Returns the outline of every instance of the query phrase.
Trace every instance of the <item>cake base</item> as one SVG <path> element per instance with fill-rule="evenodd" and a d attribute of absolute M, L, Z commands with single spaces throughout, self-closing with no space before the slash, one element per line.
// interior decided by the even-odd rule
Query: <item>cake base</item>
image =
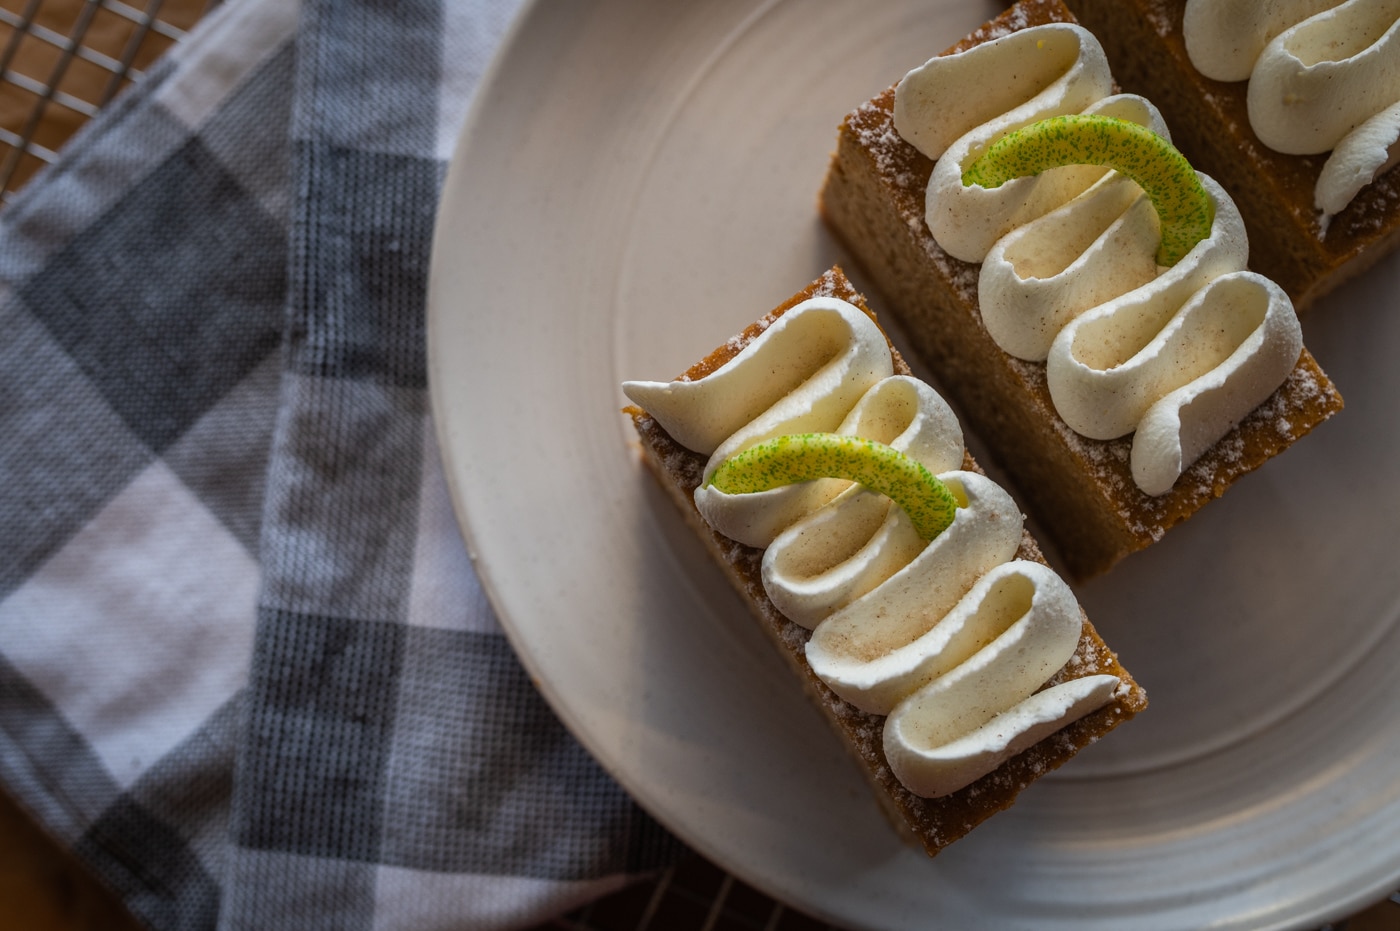
<path fill-rule="evenodd" d="M 1090 440 L 1073 432 L 1056 413 L 1048 390 L 1045 365 L 1016 359 L 999 348 L 983 326 L 978 303 L 979 266 L 951 258 L 935 243 L 924 221 L 925 189 L 934 163 L 900 138 L 893 126 L 893 87 L 848 115 L 839 130 L 837 147 L 819 200 L 823 218 L 883 302 L 899 320 L 916 354 L 926 363 L 969 426 L 986 445 L 1052 543 L 1071 576 L 1081 580 L 1104 571 L 1126 555 L 1146 547 L 1230 486 L 1342 408 L 1342 398 L 1306 349 L 1284 385 L 1187 469 L 1169 493 L 1153 497 L 1139 490 L 1131 477 L 1131 436 L 1109 441 Z M 1074 19 L 1062 4 L 1048 0 L 1025 0 L 948 51 L 958 51 L 1017 28 Z"/>
<path fill-rule="evenodd" d="M 862 712 L 836 695 L 809 668 L 803 650 L 811 632 L 783 616 L 765 594 L 761 579 L 762 550 L 740 544 L 710 529 L 696 509 L 693 496 L 708 458 L 678 445 L 643 409 L 628 407 L 640 439 L 644 461 L 714 557 L 762 627 L 792 667 L 807 692 L 860 763 L 883 810 L 901 834 L 934 855 L 992 815 L 1012 805 L 1021 790 L 1146 707 L 1148 697 L 1106 646 L 1086 617 L 1076 655 L 1047 685 L 1098 673 L 1117 675 L 1123 682 L 1113 702 L 1071 724 L 1009 760 L 993 772 L 949 796 L 931 799 L 915 796 L 894 778 L 883 753 L 883 717 Z M 813 296 L 834 296 L 871 312 L 839 268 L 832 270 L 684 373 L 685 378 L 696 380 L 727 362 L 787 309 Z M 1030 534 L 1024 534 L 1018 558 L 1045 562 Z M 909 367 L 892 347 L 896 373 L 909 374 Z M 967 454 L 963 468 L 977 471 L 977 465 Z"/>
<path fill-rule="evenodd" d="M 1400 243 L 1400 166 L 1385 172 L 1330 221 L 1324 236 L 1314 204 L 1314 188 L 1327 155 L 1300 156 L 1277 153 L 1260 142 L 1250 126 L 1247 111 L 1247 82 L 1220 82 L 1202 76 L 1189 61 L 1182 30 L 1185 0 L 1067 0 L 1075 15 L 1101 41 L 1116 79 L 1125 90 L 1148 97 L 1160 108 L 1172 132 L 1174 142 L 1197 168 L 1219 181 L 1239 206 L 1250 239 L 1252 268 L 1280 283 L 1302 314 L 1320 297 L 1367 268 Z"/>

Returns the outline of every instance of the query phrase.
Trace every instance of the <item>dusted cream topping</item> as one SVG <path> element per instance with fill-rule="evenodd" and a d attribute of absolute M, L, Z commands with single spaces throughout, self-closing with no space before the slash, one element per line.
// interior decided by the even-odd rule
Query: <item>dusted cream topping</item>
<path fill-rule="evenodd" d="M 762 566 L 765 589 L 777 608 L 787 617 L 809 629 L 915 559 L 926 546 L 900 508 L 892 507 L 889 498 L 850 484 L 825 507 L 814 507 L 789 523 L 766 550 Z M 860 400 L 835 432 L 876 440 L 909 455 L 937 475 L 959 469 L 964 461 L 962 431 L 950 407 L 928 384 L 909 376 L 891 376 L 874 385 Z"/>
<path fill-rule="evenodd" d="M 1192 64 L 1203 74 L 1215 80 L 1230 82 L 1248 80 L 1258 58 L 1270 41 L 1291 26 L 1337 5 L 1337 0 L 1238 0 L 1234 2 L 1215 0 L 1187 0 L 1184 16 L 1183 35 Z"/>
<path fill-rule="evenodd" d="M 1289 299 L 1277 284 L 1251 271 L 1233 271 L 1214 278 L 1179 305 L 1172 297 L 1181 280 L 1156 279 L 1163 285 L 1145 287 L 1084 313 L 1063 329 L 1052 347 L 1046 370 L 1051 396 L 1072 429 L 1092 438 L 1109 438 L 1134 431 L 1130 462 L 1135 483 L 1148 495 L 1168 492 L 1180 474 L 1246 413 L 1263 403 L 1296 365 L 1302 348 L 1301 330 Z"/>
<path fill-rule="evenodd" d="M 742 448 L 784 433 L 833 431 L 870 385 L 894 372 L 885 336 L 861 313 L 852 314 L 848 302 L 819 296 L 803 303 L 803 314 L 784 313 L 758 338 L 749 343 L 732 361 L 698 381 L 629 382 L 623 387 L 630 398 L 667 426 L 671 436 L 687 448 L 709 455 L 721 451 L 706 468 L 707 480 L 720 461 Z"/>
<path fill-rule="evenodd" d="M 1059 23 L 1014 32 L 955 55 L 937 57 L 906 75 L 896 89 L 894 124 L 899 135 L 936 163 L 926 199 L 926 220 L 935 238 L 946 252 L 962 261 L 977 262 L 1003 234 L 1071 198 L 1105 174 L 1105 168 L 1075 166 L 1012 181 L 994 191 L 961 185 L 962 166 L 990 143 L 1013 130 L 1050 116 L 1081 112 L 1112 92 L 1112 79 L 1100 44 L 1081 27 Z"/>
<path fill-rule="evenodd" d="M 690 449 L 711 455 L 704 474 L 706 482 L 721 462 L 743 449 L 783 434 L 835 431 L 868 388 L 894 372 L 885 336 L 858 310 L 852 315 L 849 303 L 821 296 L 803 303 L 803 314 L 786 313 L 728 363 L 699 381 L 629 382 L 623 386 L 629 398 L 652 414 L 678 442 Z M 778 488 L 756 494 L 728 495 L 706 485 L 697 492 L 696 503 L 705 519 L 718 531 L 749 546 L 764 547 L 791 521 L 834 497 L 850 483 L 833 479 Z"/>
<path fill-rule="evenodd" d="M 926 192 L 926 219 L 938 245 L 959 259 L 981 263 L 978 288 L 982 320 L 996 344 L 1016 358 L 1045 362 L 1052 401 L 1064 422 L 1081 435 L 1104 440 L 1135 433 L 1130 463 L 1135 482 L 1146 494 L 1165 494 L 1190 464 L 1276 389 L 1293 369 L 1302 350 L 1301 331 L 1291 304 L 1280 288 L 1244 269 L 1249 252 L 1244 227 L 1234 203 L 1210 177 L 1198 175 L 1215 209 L 1210 234 L 1170 269 L 1154 261 L 1160 237 L 1159 217 L 1137 184 L 1115 172 L 1082 166 L 1052 169 L 990 189 L 961 183 L 966 164 L 1002 135 L 1035 120 L 1074 111 L 1134 121 L 1165 137 L 1168 132 L 1157 109 L 1140 96 L 1107 94 L 1112 79 L 1097 40 L 1078 25 L 1054 24 L 1026 29 L 957 54 L 937 57 L 905 76 L 896 89 L 896 129 L 936 162 Z M 918 130 L 913 121 L 940 117 L 925 101 L 941 101 L 953 96 L 968 98 L 934 136 Z M 1017 87 L 1021 100 L 988 88 L 992 75 L 1012 70 L 1036 76 L 1036 81 Z M 900 125 L 901 96 L 909 99 Z"/>
<path fill-rule="evenodd" d="M 1325 221 L 1346 206 L 1356 193 L 1392 163 L 1393 152 L 1400 137 L 1400 61 L 1400 0 L 1277 0 L 1268 4 L 1252 0 L 1188 0 L 1183 27 L 1187 51 L 1195 67 L 1208 77 L 1228 81 L 1248 80 L 1247 103 L 1251 126 L 1261 142 L 1280 153 L 1302 155 L 1331 152 L 1315 189 L 1314 201 Z"/>
<path fill-rule="evenodd" d="M 1324 164 L 1315 187 L 1314 204 L 1322 214 L 1324 230 L 1328 219 L 1343 210 L 1364 187 L 1400 161 L 1400 103 L 1395 103 L 1368 119 L 1341 139 Z"/>
<path fill-rule="evenodd" d="M 946 484 L 960 504 L 952 524 L 927 543 L 918 536 L 904 511 L 883 496 L 843 480 L 825 479 L 755 494 L 727 495 L 705 485 L 696 491 L 697 507 L 716 530 L 736 529 L 765 545 L 761 574 L 768 596 L 787 617 L 813 631 L 805 652 L 812 668 L 837 694 L 866 712 L 888 715 L 883 739 L 891 770 L 912 791 L 929 797 L 956 791 L 1055 730 L 1110 701 L 1120 683 L 1116 676 L 1092 676 L 1041 689 L 1072 657 L 1080 638 L 1082 614 L 1066 583 L 1041 564 L 1014 559 L 1022 537 L 1022 514 L 1005 490 L 981 474 L 962 471 L 963 439 L 955 415 L 935 390 L 916 378 L 895 375 L 884 335 L 866 314 L 844 301 L 816 297 L 790 309 L 725 365 L 695 382 L 624 382 L 626 396 L 643 407 L 674 437 L 706 437 L 712 444 L 706 478 L 727 458 L 781 433 L 821 430 L 859 436 L 891 446 L 923 464 Z M 781 384 L 762 388 L 765 407 L 757 410 L 749 395 L 772 376 Z M 732 432 L 716 439 L 716 423 Z"/>

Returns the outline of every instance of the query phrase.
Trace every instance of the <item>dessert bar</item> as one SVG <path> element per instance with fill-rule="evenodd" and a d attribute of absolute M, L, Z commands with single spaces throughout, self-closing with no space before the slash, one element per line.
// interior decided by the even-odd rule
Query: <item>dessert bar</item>
<path fill-rule="evenodd" d="M 1141 549 L 1342 408 L 1341 396 L 1304 347 L 1293 310 L 1276 284 L 1242 268 L 1246 241 L 1228 195 L 1206 176 L 1199 179 L 1214 212 L 1209 235 L 1171 269 L 1154 260 L 1158 219 L 1124 179 L 1107 178 L 1103 168 L 1063 167 L 989 191 L 959 183 L 958 169 L 1009 127 L 1033 125 L 1035 110 L 1140 124 L 1164 135 L 1168 131 L 1149 101 L 1116 93 L 1101 49 L 1060 2 L 1024 0 L 903 80 L 909 103 L 900 126 L 897 84 L 846 115 L 819 200 L 824 220 L 855 261 L 861 283 L 878 294 L 973 431 L 982 439 L 1073 576 L 1086 579 Z M 1191 361 L 1193 382 L 1165 382 L 1167 393 L 1098 424 L 1091 421 L 1140 387 L 1118 385 L 1140 365 L 1177 366 L 1153 356 L 1199 326 L 1199 344 L 1230 333 L 1216 360 Z M 1029 194 L 1003 197 L 988 220 L 978 206 L 1018 185 Z M 981 137 L 965 128 L 988 119 L 994 136 Z M 1100 347 L 1127 342 L 1128 349 L 1106 360 Z M 1076 425 L 1066 422 L 1066 396 L 1077 402 Z M 1181 446 L 1179 463 L 1167 461 L 1168 440 Z M 1145 334 L 1133 315 L 1157 315 Z M 1256 363 L 1255 379 L 1233 380 Z M 957 240 L 961 258 L 939 244 Z M 1192 419 L 1203 412 L 1216 420 L 1203 426 Z M 1087 214 L 1093 235 L 1075 226 Z M 1055 313 L 1034 318 L 1048 300 Z M 1041 240 L 1020 238 L 1033 228 Z M 996 79 L 1014 73 L 1019 83 Z"/>
<path fill-rule="evenodd" d="M 1049 570 L 1009 496 L 982 475 L 963 447 L 961 430 L 946 403 L 911 373 L 840 269 L 833 269 L 672 381 L 625 383 L 645 463 L 705 544 L 812 698 L 859 761 L 891 823 L 933 856 L 992 814 L 1011 805 L 1020 791 L 1147 706 L 1146 695 L 1105 645 L 1063 581 Z M 928 542 L 908 515 L 919 513 L 859 485 L 827 477 L 755 492 L 718 492 L 726 468 L 788 438 L 789 429 L 848 444 L 871 443 L 885 456 L 927 464 L 934 485 L 951 489 L 957 506 Z"/>

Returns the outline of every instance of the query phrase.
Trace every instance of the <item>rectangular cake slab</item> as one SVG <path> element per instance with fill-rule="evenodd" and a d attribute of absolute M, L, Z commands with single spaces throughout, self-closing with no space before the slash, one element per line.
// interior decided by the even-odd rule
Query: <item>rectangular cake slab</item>
<path fill-rule="evenodd" d="M 645 410 L 628 408 L 640 438 L 643 459 L 751 609 L 755 618 L 788 662 L 799 681 L 861 765 L 883 810 L 900 833 L 933 856 L 990 816 L 1012 805 L 1021 790 L 1145 708 L 1148 696 L 1108 648 L 1086 617 L 1075 656 L 1047 685 L 1101 672 L 1118 676 L 1123 682 L 1111 703 L 1051 735 L 963 789 L 942 798 L 922 798 L 908 791 L 891 773 L 882 746 L 883 717 L 862 712 L 836 695 L 806 664 L 804 649 L 811 632 L 783 616 L 764 593 L 760 571 L 762 550 L 740 544 L 710 529 L 698 512 L 692 498 L 702 476 L 707 457 L 680 446 Z M 682 377 L 695 380 L 722 366 L 786 310 L 813 296 L 832 296 L 871 311 L 839 268 L 833 269 L 689 369 Z M 1034 539 L 1026 533 L 1016 557 L 1044 563 L 1044 559 Z M 896 373 L 909 374 L 909 366 L 892 346 Z M 976 471 L 976 463 L 968 454 L 963 468 Z"/>
<path fill-rule="evenodd" d="M 999 349 L 983 325 L 978 307 L 978 266 L 951 258 L 935 243 L 924 221 L 924 191 L 934 164 L 897 135 L 893 123 L 893 86 L 848 115 L 839 128 L 837 148 L 821 193 L 821 211 L 829 228 L 851 254 L 860 273 L 902 325 L 915 353 L 931 370 L 972 431 L 984 442 L 1072 576 L 1081 580 L 1103 572 L 1125 556 L 1150 545 L 1240 478 L 1283 450 L 1342 408 L 1342 398 L 1306 349 L 1283 385 L 1185 472 L 1168 494 L 1154 497 L 1139 491 L 1130 474 L 1131 436 L 1108 441 L 1091 440 L 1074 433 L 1056 413 L 1048 389 L 1044 364 L 1019 360 Z M 948 51 L 962 50 L 1017 28 L 1074 19 L 1060 2 L 1025 0 Z"/>

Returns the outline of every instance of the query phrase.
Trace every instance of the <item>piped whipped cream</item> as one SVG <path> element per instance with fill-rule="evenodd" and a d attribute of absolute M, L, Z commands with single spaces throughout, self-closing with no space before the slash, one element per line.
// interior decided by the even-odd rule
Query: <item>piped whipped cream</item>
<path fill-rule="evenodd" d="M 1396 163 L 1400 131 L 1400 0 L 1272 0 L 1187 0 L 1183 27 L 1184 39 L 1191 62 L 1204 76 L 1223 81 L 1248 80 L 1247 105 L 1251 127 L 1264 145 L 1286 154 L 1307 155 L 1331 152 L 1315 185 L 1314 200 L 1324 225 L 1379 174 Z"/>
<path fill-rule="evenodd" d="M 885 715 L 884 748 L 893 773 L 911 792 L 932 797 L 957 791 L 1056 730 L 1111 701 L 1121 681 L 1114 675 L 1091 675 L 1044 687 L 1077 651 L 1083 619 L 1069 586 L 1044 565 L 1015 558 L 1022 536 L 1022 515 L 1006 491 L 979 473 L 963 471 L 963 434 L 950 407 L 929 385 L 895 373 L 885 337 L 867 314 L 845 301 L 817 296 L 790 309 L 723 366 L 696 381 L 624 382 L 624 394 L 651 414 L 679 443 L 710 456 L 695 503 L 713 528 L 765 550 L 761 566 L 765 591 L 784 616 L 813 631 L 805 650 L 810 667 L 837 695 L 869 713 Z M 825 479 L 753 494 L 729 495 L 704 484 L 726 458 L 777 435 L 816 431 L 859 436 L 891 446 L 922 463 L 948 486 L 960 505 L 952 524 L 930 541 L 921 539 L 903 510 L 883 496 L 844 480 Z"/>
<path fill-rule="evenodd" d="M 990 189 L 962 184 L 963 169 L 991 143 L 1021 126 L 1064 113 L 1090 113 L 1130 120 L 1170 138 L 1161 115 L 1149 101 L 1134 95 L 1111 94 L 1112 78 L 1100 44 L 1078 25 L 1057 23 L 1014 32 L 956 54 L 937 57 L 906 75 L 895 91 L 895 127 L 902 137 L 935 162 L 926 191 L 926 223 L 940 247 L 962 261 L 980 263 L 979 298 L 983 322 L 996 344 L 1016 358 L 1046 363 L 1051 399 L 1064 422 L 1081 435 L 1104 440 L 1134 434 L 1131 463 L 1135 484 L 1150 496 L 1167 493 L 1185 469 L 1276 389 L 1295 366 L 1302 349 L 1301 329 L 1289 298 L 1275 284 L 1245 269 L 1249 244 L 1237 209 L 1220 185 L 1197 173 L 1215 209 L 1211 233 L 1170 269 L 1154 261 L 1160 234 L 1157 214 L 1137 184 L 1109 169 L 1086 166 L 1055 168 Z M 1013 94 L 998 85 L 997 74 L 1020 74 Z"/>

